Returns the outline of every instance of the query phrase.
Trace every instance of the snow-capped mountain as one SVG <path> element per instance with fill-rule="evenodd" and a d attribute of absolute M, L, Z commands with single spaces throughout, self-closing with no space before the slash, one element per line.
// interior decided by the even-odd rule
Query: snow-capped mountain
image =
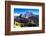
<path fill-rule="evenodd" d="M 31 12 L 27 12 L 23 15 L 21 16 L 27 18 L 32 16 L 35 15 Z"/>

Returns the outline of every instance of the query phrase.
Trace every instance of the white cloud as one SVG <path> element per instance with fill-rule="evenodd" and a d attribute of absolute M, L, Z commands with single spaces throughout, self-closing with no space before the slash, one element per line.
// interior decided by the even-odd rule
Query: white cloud
<path fill-rule="evenodd" d="M 15 13 L 14 16 L 19 16 L 21 14 Z"/>

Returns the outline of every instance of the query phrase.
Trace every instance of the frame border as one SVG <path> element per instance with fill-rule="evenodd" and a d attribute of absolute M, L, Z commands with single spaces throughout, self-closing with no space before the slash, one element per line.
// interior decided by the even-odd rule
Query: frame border
<path fill-rule="evenodd" d="M 40 33 L 44 33 L 45 31 L 45 4 L 44 3 L 36 2 L 24 2 L 20 1 L 22 2 L 18 1 L 5 1 L 5 35 L 12 35 L 25 34 L 31 34 Z M 10 5 L 22 5 L 35 6 L 42 6 L 42 30 L 38 30 L 26 31 L 16 31 L 18 32 L 14 31 L 16 32 L 11 32 L 10 29 L 10 24 L 11 26 L 10 20 L 11 16 L 10 9 Z"/>

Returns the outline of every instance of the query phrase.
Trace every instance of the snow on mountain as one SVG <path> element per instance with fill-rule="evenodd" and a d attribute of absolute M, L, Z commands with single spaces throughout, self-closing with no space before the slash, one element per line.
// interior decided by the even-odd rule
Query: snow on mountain
<path fill-rule="evenodd" d="M 32 12 L 27 12 L 23 15 L 22 16 L 26 18 L 30 17 L 34 15 Z"/>

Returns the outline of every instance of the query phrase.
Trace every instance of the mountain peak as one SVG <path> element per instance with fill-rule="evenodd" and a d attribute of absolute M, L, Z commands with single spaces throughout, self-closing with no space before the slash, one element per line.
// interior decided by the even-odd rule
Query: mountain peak
<path fill-rule="evenodd" d="M 31 12 L 27 12 L 25 13 L 26 17 L 29 17 L 33 15 L 33 13 Z"/>
<path fill-rule="evenodd" d="M 31 12 L 25 12 L 25 14 L 21 16 L 27 18 L 32 16 L 35 15 Z"/>

